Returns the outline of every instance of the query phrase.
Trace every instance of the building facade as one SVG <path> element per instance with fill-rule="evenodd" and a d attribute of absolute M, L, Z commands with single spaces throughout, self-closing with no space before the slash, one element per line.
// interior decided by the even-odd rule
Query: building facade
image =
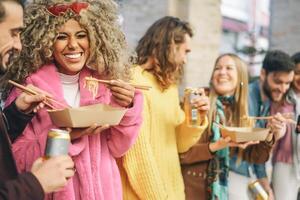
<path fill-rule="evenodd" d="M 221 0 L 150 0 L 119 0 L 121 15 L 123 19 L 123 26 L 129 45 L 133 48 L 135 47 L 139 39 L 153 22 L 162 17 L 168 15 L 176 16 L 188 21 L 192 24 L 195 34 L 192 40 L 192 51 L 189 56 L 189 60 L 185 70 L 185 75 L 181 87 L 181 91 L 186 86 L 197 87 L 208 86 L 208 84 L 214 63 L 215 60 L 219 53 L 221 38 L 221 27 L 222 19 L 220 10 Z"/>
<path fill-rule="evenodd" d="M 299 43 L 300 41 L 300 17 L 299 13 L 300 1 L 298 0 L 284 0 L 286 1 L 278 0 L 271 0 L 271 10 L 270 33 L 270 49 L 280 49 L 290 54 L 293 54 L 300 51 Z"/>

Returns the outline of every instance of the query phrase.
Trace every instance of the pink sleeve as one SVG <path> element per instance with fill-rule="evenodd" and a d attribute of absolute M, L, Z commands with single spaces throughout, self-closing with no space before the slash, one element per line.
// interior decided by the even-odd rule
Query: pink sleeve
<path fill-rule="evenodd" d="M 33 132 L 33 129 L 32 124 L 29 124 L 21 136 L 18 137 L 18 138 L 13 145 L 12 143 L 12 149 L 17 167 L 20 172 L 23 172 L 30 169 L 32 164 L 35 159 L 36 156 L 37 158 L 36 152 L 39 152 L 35 145 L 31 145 L 31 143 L 25 141 L 27 140 L 24 136 L 25 133 L 29 131 L 29 132 Z M 13 88 L 9 94 L 9 95 L 5 102 L 5 107 L 6 107 L 12 103 L 21 93 L 21 91 L 15 88 Z M 29 155 L 34 155 L 32 156 L 27 156 Z"/>
<path fill-rule="evenodd" d="M 140 128 L 142 121 L 143 98 L 142 93 L 138 91 L 136 91 L 133 103 L 133 106 L 129 109 L 127 111 L 121 121 L 120 124 L 111 128 L 111 132 L 108 136 L 108 146 L 112 155 L 117 158 L 118 157 L 120 157 L 126 153 L 129 149 L 135 142 L 137 138 Z"/>
<path fill-rule="evenodd" d="M 35 127 L 31 122 L 26 128 L 21 136 L 19 136 L 17 140 L 12 144 L 12 149 L 17 167 L 19 171 L 19 172 L 23 172 L 28 171 L 30 170 L 35 160 L 44 155 L 45 144 L 47 138 L 47 134 L 37 134 L 37 129 L 40 127 Z M 38 121 L 36 118 L 34 122 Z"/>
<path fill-rule="evenodd" d="M 83 136 L 80 138 L 78 138 L 72 141 L 69 147 L 69 155 L 73 157 L 74 156 L 78 156 L 86 147 L 88 142 L 88 138 L 87 136 Z"/>
<path fill-rule="evenodd" d="M 47 135 L 42 134 L 42 128 L 36 124 L 41 123 L 42 117 L 46 115 L 46 111 L 44 111 L 39 113 L 39 117 L 34 117 L 32 120 L 27 126 L 23 132 L 16 140 L 12 145 L 12 149 L 17 167 L 20 172 L 22 172 L 30 170 L 33 163 L 36 159 L 43 155 L 43 151 L 42 147 L 45 146 L 45 142 Z M 7 106 L 18 97 L 21 93 L 20 89 L 13 88 L 5 102 L 5 106 Z M 28 84 L 28 78 L 26 82 L 24 85 Z"/>
<path fill-rule="evenodd" d="M 51 120 L 45 108 L 44 110 L 39 111 L 32 120 L 27 126 L 24 131 L 12 145 L 12 148 L 16 163 L 19 171 L 23 171 L 30 170 L 33 163 L 39 157 L 44 155 L 45 145 L 46 145 L 47 135 L 48 131 L 52 128 L 59 128 L 53 125 Z M 71 144 L 69 149 L 69 153 L 71 156 L 75 156 L 79 154 L 85 147 L 87 142 L 87 138 L 80 138 Z M 4 105 L 7 106 L 22 92 L 18 89 L 14 88 L 9 95 Z M 25 85 L 30 84 L 37 85 L 36 83 L 34 84 L 31 78 L 27 78 Z"/>

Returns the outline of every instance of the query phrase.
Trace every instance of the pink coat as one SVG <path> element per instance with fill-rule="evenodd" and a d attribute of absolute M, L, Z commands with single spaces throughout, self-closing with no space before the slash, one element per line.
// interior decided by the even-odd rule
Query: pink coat
<path fill-rule="evenodd" d="M 115 158 L 121 157 L 134 143 L 137 137 L 142 120 L 141 116 L 143 100 L 140 92 L 135 92 L 133 107 L 128 110 L 119 125 L 110 128 L 98 135 L 85 136 L 75 140 L 70 147 L 69 153 L 72 157 L 77 171 L 74 177 L 70 179 L 68 185 L 60 191 L 53 194 L 47 195 L 47 199 L 72 200 L 111 200 L 122 199 L 122 191 L 120 175 L 116 163 Z M 58 128 L 51 121 L 46 109 L 39 111 L 26 128 L 21 136 L 17 139 L 13 145 L 13 151 L 19 171 L 22 172 L 30 170 L 33 163 L 37 158 L 44 155 L 46 140 L 49 129 L 54 128 Z M 55 66 L 53 64 L 46 65 L 26 79 L 26 84 L 32 84 L 49 93 L 57 100 L 67 104 L 63 97 L 63 92 L 58 73 Z M 94 75 L 92 76 L 97 77 L 90 69 L 84 68 L 80 74 L 80 106 L 100 103 L 116 105 L 111 98 L 110 90 L 103 85 L 99 85 L 98 94 L 94 100 L 91 93 L 83 87 L 84 83 L 84 77 Z M 6 103 L 8 105 L 21 91 L 14 89 L 9 96 Z"/>

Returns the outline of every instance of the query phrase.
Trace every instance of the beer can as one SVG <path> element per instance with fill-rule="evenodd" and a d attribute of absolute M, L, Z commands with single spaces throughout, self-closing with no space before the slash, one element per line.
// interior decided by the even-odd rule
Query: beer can
<path fill-rule="evenodd" d="M 70 135 L 68 131 L 59 129 L 50 129 L 48 133 L 46 147 L 45 154 L 45 158 L 49 158 L 55 156 L 63 155 L 67 155 L 70 143 Z"/>
<path fill-rule="evenodd" d="M 268 200 L 268 195 L 267 193 L 258 181 L 257 180 L 249 184 L 249 186 L 248 186 L 250 190 L 254 196 L 255 200 Z"/>

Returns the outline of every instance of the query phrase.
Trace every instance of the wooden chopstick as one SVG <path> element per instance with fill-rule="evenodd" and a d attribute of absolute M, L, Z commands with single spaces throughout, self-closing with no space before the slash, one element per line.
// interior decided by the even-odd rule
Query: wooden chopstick
<path fill-rule="evenodd" d="M 261 118 L 263 120 L 264 119 L 268 120 L 273 119 L 273 116 L 249 116 L 249 118 L 260 120 Z"/>
<path fill-rule="evenodd" d="M 7 82 L 11 83 L 11 84 L 25 92 L 30 93 L 28 94 L 34 95 L 38 94 L 38 93 L 30 89 L 25 87 L 25 86 L 19 84 L 13 81 L 10 80 Z M 50 108 L 53 109 L 58 109 L 56 108 L 52 105 L 50 104 L 46 101 L 42 102 Z"/>
<path fill-rule="evenodd" d="M 95 79 L 97 78 L 86 77 L 85 79 L 88 81 L 95 81 L 106 84 L 111 84 L 111 81 L 109 80 Z M 151 88 L 151 86 L 140 85 L 136 84 L 129 83 L 130 85 L 137 89 L 146 90 L 152 89 Z"/>
<path fill-rule="evenodd" d="M 249 118 L 257 120 L 269 120 L 274 118 L 274 116 L 248 116 L 248 117 Z M 291 116 L 291 113 L 284 113 L 282 114 L 284 118 L 285 118 L 287 122 L 294 124 L 297 124 L 295 120 L 291 119 L 292 118 L 288 116 Z M 247 118 L 247 116 L 242 117 L 245 119 L 246 118 Z"/>
<path fill-rule="evenodd" d="M 18 88 L 32 95 L 36 95 L 39 94 L 39 93 L 31 89 L 26 87 L 11 80 L 8 81 L 8 82 Z M 51 101 L 60 105 L 64 107 L 66 107 L 66 105 L 46 95 L 46 99 L 43 103 L 52 109 L 59 109 L 55 107 L 51 104 L 46 101 L 46 100 L 50 101 Z"/>

